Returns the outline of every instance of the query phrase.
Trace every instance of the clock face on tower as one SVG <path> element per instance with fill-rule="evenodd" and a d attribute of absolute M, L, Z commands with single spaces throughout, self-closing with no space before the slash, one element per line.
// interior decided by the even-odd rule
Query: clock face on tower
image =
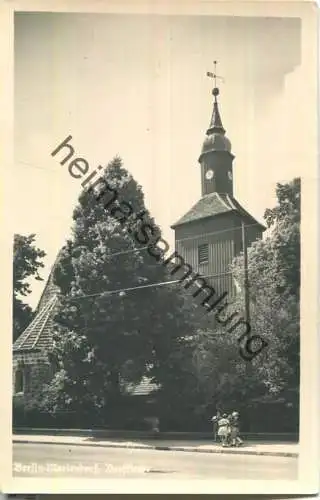
<path fill-rule="evenodd" d="M 207 171 L 205 175 L 205 176 L 207 180 L 211 180 L 213 178 L 214 174 L 212 170 L 211 169 Z"/>

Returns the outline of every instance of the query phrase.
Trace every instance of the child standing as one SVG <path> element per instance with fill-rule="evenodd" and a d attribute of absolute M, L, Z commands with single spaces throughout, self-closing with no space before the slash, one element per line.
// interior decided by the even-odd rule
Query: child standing
<path fill-rule="evenodd" d="M 235 411 L 231 414 L 230 422 L 231 426 L 231 433 L 230 437 L 231 441 L 231 446 L 238 446 L 242 444 L 242 441 L 239 435 L 240 431 L 240 428 L 239 413 Z"/>
<path fill-rule="evenodd" d="M 218 440 L 218 422 L 221 417 L 221 412 L 219 411 L 218 410 L 216 415 L 212 417 L 211 421 L 213 422 L 213 427 L 214 441 L 217 442 Z"/>
<path fill-rule="evenodd" d="M 223 414 L 222 419 L 221 417 L 218 421 L 218 436 L 220 437 L 222 444 L 223 447 L 226 447 L 228 445 L 228 441 L 230 434 L 230 422 L 228 418 L 227 414 Z"/>

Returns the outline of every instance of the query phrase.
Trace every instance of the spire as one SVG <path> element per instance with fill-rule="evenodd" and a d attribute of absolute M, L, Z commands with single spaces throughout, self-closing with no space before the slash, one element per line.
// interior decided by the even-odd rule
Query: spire
<path fill-rule="evenodd" d="M 206 133 L 208 135 L 209 135 L 213 133 L 219 133 L 223 135 L 225 134 L 225 130 L 223 127 L 221 118 L 218 105 L 217 97 L 219 94 L 219 90 L 216 86 L 212 91 L 214 98 L 213 110 L 211 119 L 209 127 Z"/>
<path fill-rule="evenodd" d="M 225 130 L 223 127 L 221 118 L 219 110 L 217 98 L 220 92 L 217 86 L 217 79 L 224 79 L 216 74 L 216 69 L 217 61 L 214 61 L 214 73 L 210 72 L 207 72 L 207 76 L 214 79 L 214 87 L 212 91 L 212 94 L 214 97 L 213 111 L 209 127 L 206 133 L 209 135 L 213 133 L 219 133 L 223 135 L 225 134 Z"/>

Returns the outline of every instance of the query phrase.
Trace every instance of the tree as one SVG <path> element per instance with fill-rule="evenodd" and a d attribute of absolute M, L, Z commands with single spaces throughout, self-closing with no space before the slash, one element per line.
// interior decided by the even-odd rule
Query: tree
<path fill-rule="evenodd" d="M 54 278 L 61 291 L 60 305 L 56 316 L 57 328 L 54 347 L 50 355 L 59 369 L 51 385 L 51 402 L 51 408 L 62 406 L 83 411 L 95 408 L 111 408 L 121 393 L 121 381 L 138 382 L 146 373 L 155 381 L 160 383 L 173 355 L 181 346 L 182 340 L 190 328 L 186 319 L 187 312 L 184 298 L 174 286 L 146 286 L 170 281 L 165 266 L 161 265 L 161 251 L 157 245 L 161 236 L 161 231 L 145 207 L 142 189 L 123 167 L 120 158 L 115 158 L 104 171 L 102 180 L 89 190 L 82 193 L 73 214 L 73 225 L 72 236 L 65 246 L 55 272 Z M 113 192 L 112 203 L 105 198 Z"/>
<path fill-rule="evenodd" d="M 31 289 L 29 279 L 32 277 L 39 281 L 43 281 L 39 274 L 39 269 L 44 267 L 42 260 L 47 254 L 35 246 L 35 241 L 36 235 L 32 234 L 28 236 L 23 236 L 15 233 L 14 237 L 13 260 L 13 342 L 18 337 L 31 321 L 32 317 L 32 308 L 22 300 L 21 296 L 25 297 L 31 293 Z"/>
<path fill-rule="evenodd" d="M 300 295 L 300 239 L 301 201 L 301 183 L 300 178 L 295 178 L 292 182 L 285 184 L 277 184 L 276 193 L 278 201 L 278 205 L 274 208 L 265 210 L 265 219 L 269 228 L 272 229 L 272 234 L 277 263 L 277 270 L 281 275 L 283 282 L 282 286 L 279 292 L 284 291 L 292 294 L 299 299 Z"/>
<path fill-rule="evenodd" d="M 294 179 L 291 183 L 277 185 L 276 193 L 278 202 L 276 207 L 266 210 L 265 217 L 270 233 L 268 237 L 253 244 L 248 253 L 248 266 L 252 332 L 263 336 L 269 344 L 265 350 L 252 361 L 252 369 L 258 379 L 263 380 L 267 394 L 275 398 L 281 395 L 288 403 L 297 398 L 299 387 L 299 342 L 300 330 L 299 326 L 300 292 L 300 179 Z M 239 256 L 234 267 L 235 276 L 239 282 L 243 282 L 243 258 Z M 239 294 L 237 302 L 243 301 L 243 295 Z"/>
<path fill-rule="evenodd" d="M 299 389 L 299 301 L 300 271 L 300 182 L 298 178 L 289 183 L 277 185 L 277 205 L 272 209 L 266 210 L 265 217 L 269 230 L 269 236 L 254 243 L 248 250 L 248 263 L 251 324 L 251 333 L 259 335 L 268 342 L 267 347 L 251 361 L 244 361 L 239 354 L 238 331 L 229 333 L 213 320 L 214 313 L 209 314 L 199 325 L 197 333 L 193 338 L 193 357 L 192 370 L 197 381 L 198 401 L 202 404 L 212 401 L 215 410 L 217 406 L 228 411 L 235 408 L 240 409 L 246 420 L 250 420 L 252 404 L 265 401 L 280 402 L 285 405 L 293 405 L 297 414 L 297 405 Z M 233 270 L 234 276 L 240 285 L 241 290 L 224 313 L 225 318 L 231 316 L 233 312 L 242 312 L 244 308 L 244 292 L 243 254 L 234 260 Z M 264 426 L 263 415 L 260 415 L 260 425 Z"/>

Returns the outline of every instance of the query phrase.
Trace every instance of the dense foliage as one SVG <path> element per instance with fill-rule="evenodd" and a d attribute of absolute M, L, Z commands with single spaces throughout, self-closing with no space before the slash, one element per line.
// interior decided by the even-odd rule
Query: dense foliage
<path fill-rule="evenodd" d="M 35 246 L 35 235 L 23 236 L 15 233 L 14 237 L 13 258 L 13 342 L 18 337 L 31 321 L 32 317 L 32 310 L 30 306 L 24 302 L 23 298 L 29 295 L 31 291 L 29 280 L 33 278 L 37 280 L 42 280 L 39 274 L 39 269 L 45 266 L 42 261 L 46 253 Z"/>
<path fill-rule="evenodd" d="M 249 252 L 249 280 L 250 284 L 251 320 L 253 331 L 264 335 L 268 342 L 268 348 L 252 363 L 260 380 L 263 380 L 268 396 L 281 397 L 287 404 L 297 403 L 299 387 L 299 373 L 300 299 L 300 200 L 301 194 L 300 179 L 294 179 L 291 183 L 277 185 L 276 193 L 278 202 L 276 207 L 265 211 L 265 218 L 270 232 L 269 236 L 253 245 Z M 241 258 L 234 270 L 241 281 Z"/>
<path fill-rule="evenodd" d="M 166 378 L 175 363 L 175 355 L 179 353 L 190 328 L 190 308 L 176 286 L 146 286 L 170 280 L 166 269 L 154 256 L 149 254 L 146 243 L 155 242 L 161 235 L 160 230 L 145 207 L 142 189 L 123 167 L 120 158 L 115 158 L 105 170 L 103 178 L 117 193 L 117 200 L 107 210 L 101 197 L 103 182 L 93 190 L 82 193 L 73 215 L 73 236 L 66 244 L 55 272 L 55 281 L 62 293 L 56 319 L 55 345 L 51 353 L 51 358 L 59 369 L 46 392 L 48 411 L 57 411 L 60 407 L 85 412 L 94 409 L 104 412 L 111 411 L 123 390 L 124 382 L 138 383 L 145 374 L 154 382 L 166 385 Z M 124 218 L 124 207 L 129 203 L 133 210 L 127 210 Z M 175 377 L 179 379 L 179 369 L 176 364 Z M 174 386 L 174 376 L 170 382 Z"/>

